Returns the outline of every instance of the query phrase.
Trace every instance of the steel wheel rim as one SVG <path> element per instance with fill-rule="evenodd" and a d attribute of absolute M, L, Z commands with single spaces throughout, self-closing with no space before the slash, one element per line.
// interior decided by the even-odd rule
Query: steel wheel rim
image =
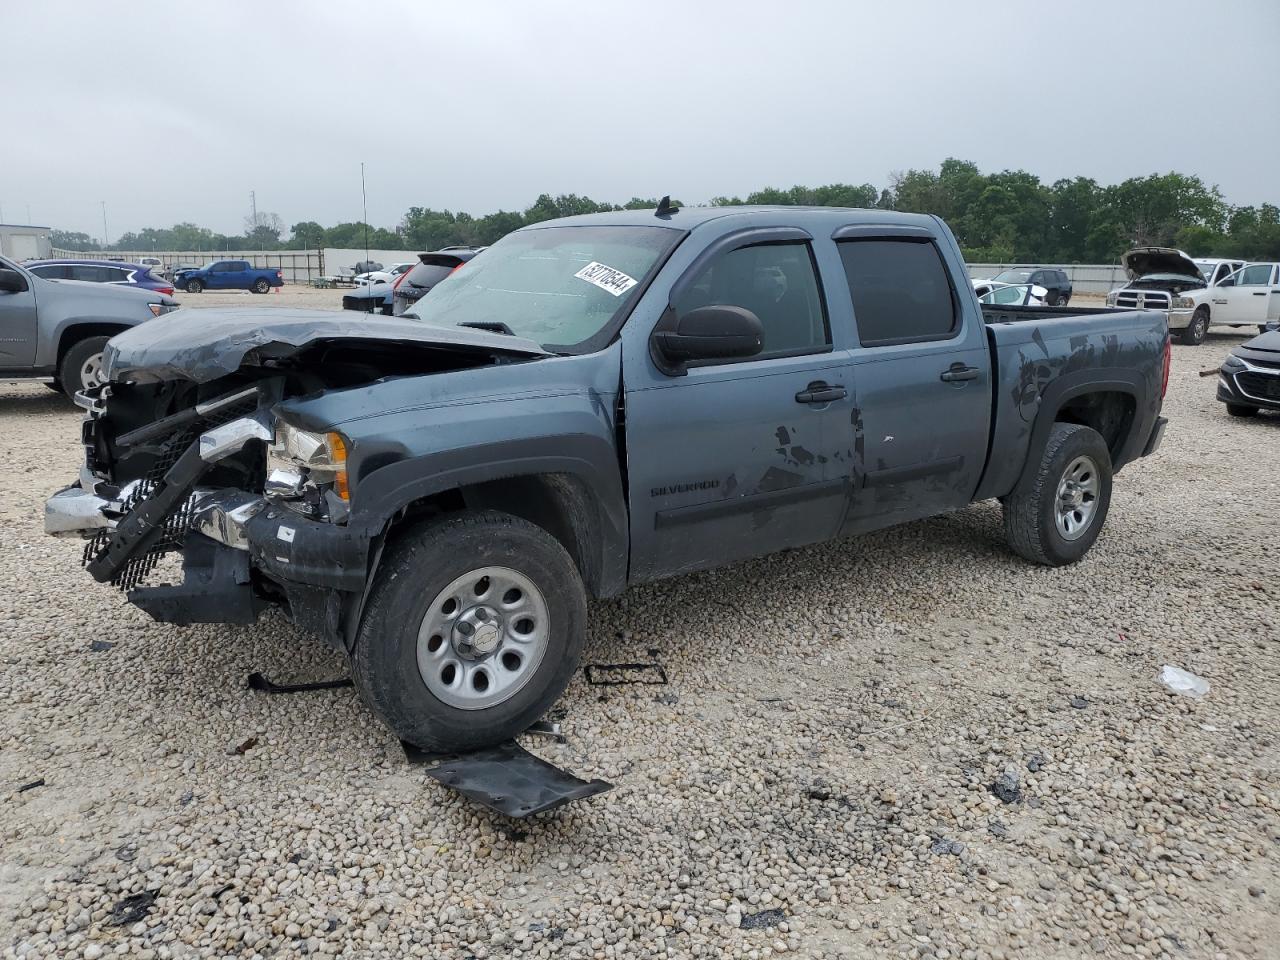
<path fill-rule="evenodd" d="M 417 661 L 421 677 L 430 692 L 446 705 L 465 711 L 491 708 L 511 698 L 532 680 L 548 649 L 551 625 L 545 596 L 529 577 L 508 567 L 484 566 L 461 575 L 436 594 L 422 620 L 417 637 Z"/>
<path fill-rule="evenodd" d="M 101 385 L 102 365 L 102 354 L 98 353 L 89 357 L 82 365 L 80 371 L 81 389 L 87 389 Z"/>
<path fill-rule="evenodd" d="M 1089 456 L 1082 455 L 1075 458 L 1069 463 L 1058 484 L 1055 505 L 1055 517 L 1058 533 L 1068 541 L 1077 540 L 1087 532 L 1096 514 L 1101 485 L 1096 462 Z"/>

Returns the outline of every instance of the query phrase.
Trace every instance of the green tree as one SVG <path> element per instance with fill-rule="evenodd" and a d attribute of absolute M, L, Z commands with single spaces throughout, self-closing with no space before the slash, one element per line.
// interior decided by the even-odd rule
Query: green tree
<path fill-rule="evenodd" d="M 100 244 L 86 233 L 78 232 L 70 232 L 57 229 L 52 229 L 50 235 L 51 246 L 57 249 L 78 252 L 96 251 L 100 249 Z"/>

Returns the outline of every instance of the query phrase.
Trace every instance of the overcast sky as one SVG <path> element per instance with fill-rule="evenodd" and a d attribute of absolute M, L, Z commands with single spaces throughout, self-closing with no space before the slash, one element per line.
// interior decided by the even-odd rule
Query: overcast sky
<path fill-rule="evenodd" d="M 1087 175 L 1106 183 L 1170 169 L 1200 176 L 1236 204 L 1279 203 L 1280 1 L 1044 3 L 776 0 L 537 2 L 133 2 L 126 5 L 92 2 L 5 3 L 0 22 L 4 131 L 0 148 L 0 211 L 7 222 L 32 222 L 102 236 L 102 200 L 106 200 L 109 234 L 189 220 L 229 234 L 241 231 L 254 189 L 259 210 L 328 224 L 361 218 L 360 162 L 367 163 L 369 221 L 392 227 L 411 204 L 482 213 L 527 207 L 540 192 L 573 192 L 615 202 L 669 193 L 691 204 L 764 187 L 837 182 L 887 184 L 891 170 L 937 166 L 947 155 L 972 160 L 984 171 L 1022 167 L 1043 179 Z"/>

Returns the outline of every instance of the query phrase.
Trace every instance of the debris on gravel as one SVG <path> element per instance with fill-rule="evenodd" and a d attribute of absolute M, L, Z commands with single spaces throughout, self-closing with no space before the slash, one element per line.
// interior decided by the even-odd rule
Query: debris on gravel
<path fill-rule="evenodd" d="M 523 745 L 555 764 L 615 784 L 613 791 L 516 823 L 478 807 L 428 778 L 346 687 L 269 697 L 245 686 L 249 672 L 305 684 L 347 676 L 345 661 L 274 614 L 250 628 L 156 625 L 80 569 L 81 544 L 43 536 L 42 500 L 77 475 L 79 411 L 42 385 L 0 385 L 0 430 L 10 454 L 0 461 L 0 860 L 0 958 L 393 957 L 444 958 L 912 958 L 1004 960 L 1027 957 L 1266 958 L 1280 940 L 1280 775 L 1280 559 L 1275 543 L 1280 506 L 1280 417 L 1228 418 L 1196 371 L 1241 341 L 1215 331 L 1201 348 L 1175 346 L 1164 448 L 1120 474 L 1105 533 L 1083 562 L 1060 570 L 1031 566 L 1008 553 L 994 502 L 864 537 L 647 585 L 590 607 L 588 662 L 660 663 L 668 685 L 591 686 L 579 672 L 560 703 L 567 743 L 529 737 Z M 1213 684 L 1209 697 L 1173 696 L 1154 678 L 1173 663 Z M 18 792 L 38 775 L 53 786 Z"/>

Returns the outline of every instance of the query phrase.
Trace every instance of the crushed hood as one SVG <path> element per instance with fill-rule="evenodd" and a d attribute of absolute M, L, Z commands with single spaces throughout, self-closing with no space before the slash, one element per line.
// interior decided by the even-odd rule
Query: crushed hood
<path fill-rule="evenodd" d="M 183 379 L 203 383 L 231 374 L 244 365 L 261 365 L 266 361 L 284 359 L 313 344 L 348 341 L 392 343 L 442 350 L 516 357 L 549 355 L 539 344 L 527 339 L 471 328 L 437 324 L 414 318 L 397 318 L 345 311 L 324 311 L 299 309 L 215 308 L 180 310 L 132 328 L 111 339 L 104 353 L 104 374 L 108 380 L 144 379 L 153 380 Z"/>
<path fill-rule="evenodd" d="M 1128 251 L 1120 258 L 1130 280 L 1136 280 L 1151 274 L 1172 274 L 1185 276 L 1203 281 L 1203 277 L 1196 263 L 1185 253 L 1174 248 L 1156 247 L 1140 247 Z"/>

